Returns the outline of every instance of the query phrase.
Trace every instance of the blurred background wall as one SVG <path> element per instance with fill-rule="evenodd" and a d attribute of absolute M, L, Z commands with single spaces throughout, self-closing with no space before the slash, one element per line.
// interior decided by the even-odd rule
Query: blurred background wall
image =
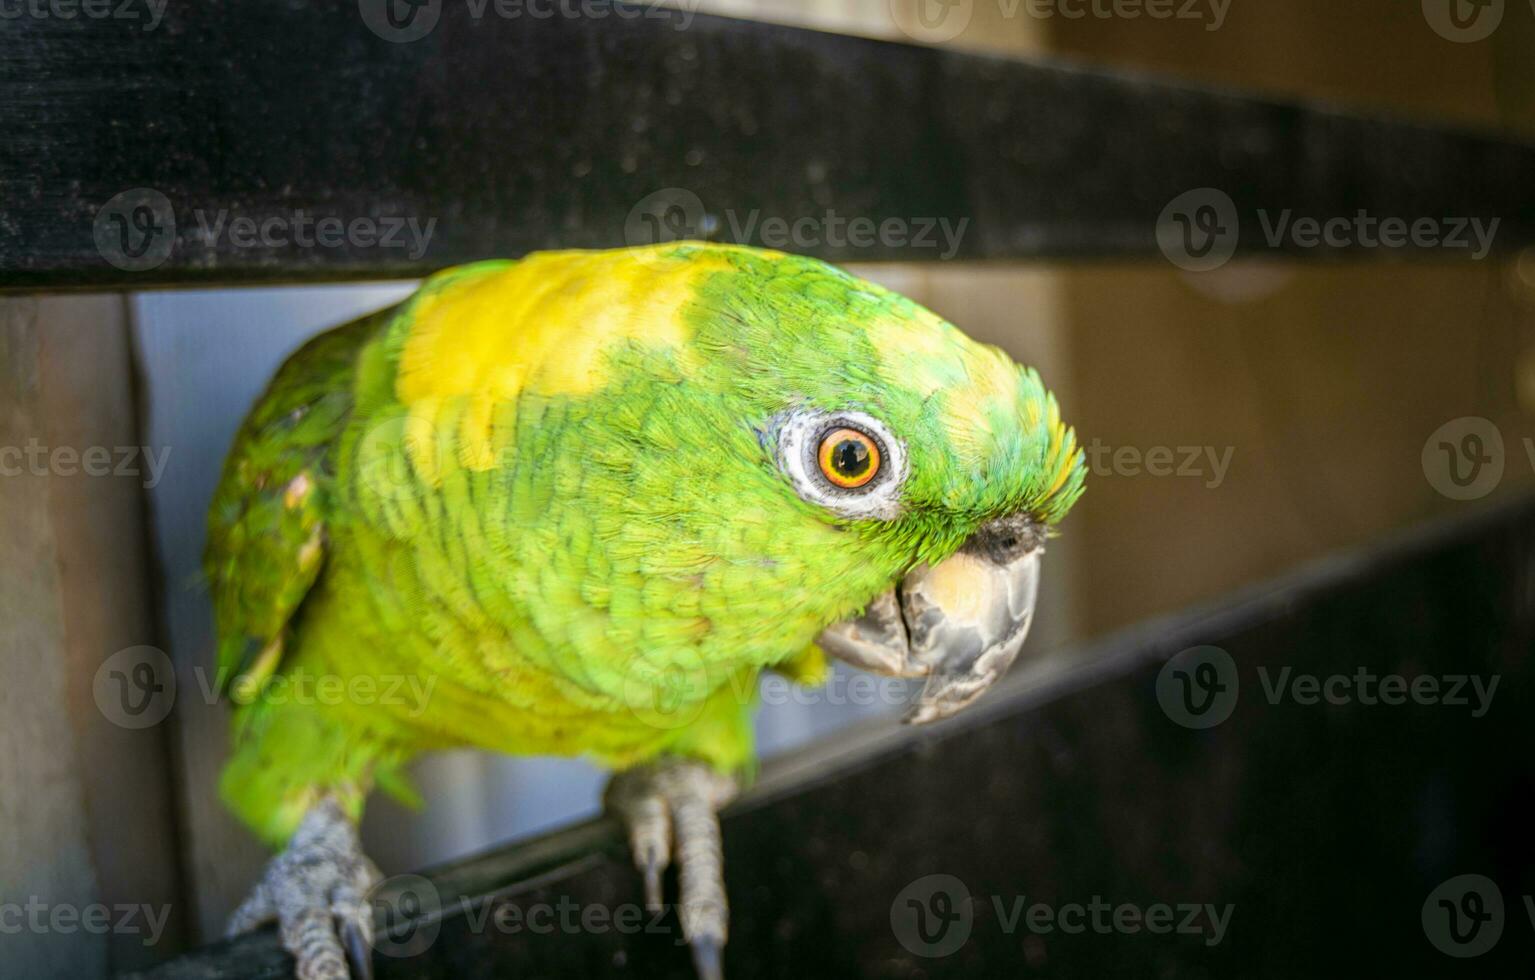
<path fill-rule="evenodd" d="M 1469 415 L 1491 419 L 1506 442 L 1505 475 L 1491 497 L 1535 481 L 1535 459 L 1521 441 L 1535 433 L 1535 256 L 1442 265 L 1315 265 L 1242 260 L 1210 273 L 1186 273 L 1169 263 L 1057 266 L 890 265 L 855 269 L 922 301 L 975 335 L 1041 367 L 1090 452 L 1090 490 L 1053 547 L 1035 650 L 1053 649 L 1268 576 L 1297 563 L 1467 504 L 1442 494 L 1424 463 L 1424 446 L 1441 426 Z M 1418 3 L 1398 0 L 1234 0 L 1196 4 L 1200 17 L 1167 19 L 1036 16 L 1029 0 L 951 0 L 940 8 L 966 21 L 945 44 L 1159 72 L 1202 83 L 1525 132 L 1535 125 L 1535 12 L 1512 2 L 1500 29 L 1484 42 L 1453 43 L 1431 30 Z M 162 628 L 184 686 L 209 664 L 209 619 L 196 579 L 204 515 L 225 446 L 246 408 L 282 357 L 313 332 L 402 297 L 403 285 L 147 294 L 132 303 L 147 443 L 172 447 L 168 471 L 151 493 L 154 540 L 162 567 Z M 376 799 L 364 827 L 365 843 L 388 872 L 402 872 L 595 812 L 601 777 L 582 763 L 449 753 L 417 767 L 427 806 L 417 814 Z M 223 708 L 182 697 L 175 718 L 188 877 L 208 936 L 251 881 L 263 855 L 219 805 L 212 786 L 225 744 Z M 902 40 L 920 24 L 914 0 L 764 3 L 717 0 L 700 9 Z M 763 748 L 774 753 L 891 706 L 835 703 L 767 708 L 761 722 Z M 1134 152 L 1104 133 L 1104 152 Z"/>

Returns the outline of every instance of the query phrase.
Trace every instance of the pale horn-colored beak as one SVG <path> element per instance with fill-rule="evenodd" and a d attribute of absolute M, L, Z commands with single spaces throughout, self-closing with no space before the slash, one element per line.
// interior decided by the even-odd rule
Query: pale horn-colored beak
<path fill-rule="evenodd" d="M 934 566 L 916 566 L 898 585 L 875 598 L 860 617 L 826 628 L 816 640 L 825 652 L 860 668 L 884 675 L 927 678 L 924 688 L 905 720 L 916 725 L 947 717 L 969 705 L 1005 673 L 1022 647 L 1033 618 L 1043 552 L 1044 529 L 1024 515 L 1014 515 L 985 524 L 956 554 Z"/>

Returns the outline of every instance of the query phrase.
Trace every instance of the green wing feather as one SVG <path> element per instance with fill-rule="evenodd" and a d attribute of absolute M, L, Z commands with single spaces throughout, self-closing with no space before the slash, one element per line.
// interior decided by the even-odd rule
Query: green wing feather
<path fill-rule="evenodd" d="M 308 342 L 284 363 L 245 421 L 232 446 L 210 509 L 204 568 L 212 598 L 217 636 L 217 683 L 220 691 L 244 702 L 270 678 L 281 662 L 289 628 L 324 566 L 327 543 L 327 521 L 334 479 L 332 452 L 353 408 L 353 374 L 359 350 L 393 311 L 385 311 L 329 331 Z"/>

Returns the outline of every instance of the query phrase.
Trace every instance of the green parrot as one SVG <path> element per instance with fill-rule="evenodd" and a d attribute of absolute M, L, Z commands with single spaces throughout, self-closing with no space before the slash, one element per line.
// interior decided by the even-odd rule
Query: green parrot
<path fill-rule="evenodd" d="M 817 260 L 741 246 L 680 242 L 640 248 L 552 252 L 464 266 L 433 275 L 405 303 L 319 335 L 286 361 L 239 430 L 211 507 L 205 567 L 215 614 L 220 685 L 235 704 L 232 754 L 220 780 L 223 799 L 278 854 L 229 924 L 233 934 L 275 919 L 303 980 L 368 975 L 376 868 L 361 851 L 354 825 L 372 787 L 411 797 L 401 766 L 422 751 L 466 745 L 504 753 L 583 756 L 615 771 L 605 803 L 624 822 L 650 905 L 661 904 L 661 873 L 675 858 L 680 875 L 679 915 L 701 976 L 718 977 L 727 924 L 717 813 L 753 770 L 751 719 L 758 673 L 771 668 L 807 684 L 824 677 L 827 654 L 881 674 L 925 678 L 908 720 L 930 722 L 973 702 L 1015 659 L 1032 618 L 1043 544 L 1083 490 L 1083 454 L 1038 375 L 907 299 Z"/>

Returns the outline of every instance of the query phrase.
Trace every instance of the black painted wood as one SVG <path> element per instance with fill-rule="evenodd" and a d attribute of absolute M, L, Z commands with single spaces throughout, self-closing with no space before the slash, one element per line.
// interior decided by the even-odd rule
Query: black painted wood
<path fill-rule="evenodd" d="M 424 37 L 403 43 L 381 18 L 385 0 L 303 3 L 239 0 L 162 4 L 148 0 L 87 0 L 73 19 L 25 14 L 0 25 L 0 288 L 122 287 L 412 277 L 449 264 L 558 246 L 613 246 L 680 234 L 776 245 L 833 259 L 916 261 L 1158 255 L 1157 221 L 1174 197 L 1207 186 L 1229 195 L 1234 223 L 1218 222 L 1241 250 L 1320 258 L 1465 257 L 1469 250 L 1370 247 L 1371 231 L 1343 246 L 1268 245 L 1260 216 L 1390 219 L 1501 219 L 1493 247 L 1506 250 L 1535 241 L 1535 147 L 1492 137 L 1206 91 L 1161 81 L 646 8 L 596 16 L 530 17 L 524 4 L 425 2 L 405 36 L 431 25 Z M 1185 221 L 1219 217 L 1198 197 L 1184 207 Z"/>
<path fill-rule="evenodd" d="M 1016 673 L 1005 690 L 939 730 L 867 729 L 777 768 L 723 820 L 733 924 L 725 971 L 728 977 L 1309 977 L 1510 975 L 1535 955 L 1535 766 L 1530 755 L 1535 685 L 1535 503 L 1526 501 L 1356 555 L 1335 559 L 1206 611 L 1147 625 L 1082 654 L 1062 679 L 1044 686 Z M 447 912 L 424 923 L 402 917 L 427 891 L 397 880 L 380 905 L 402 929 L 375 962 L 381 979 L 598 976 L 692 977 L 674 917 L 643 914 L 638 880 L 611 825 L 599 821 L 431 874 L 433 902 Z M 1486 714 L 1454 704 L 1309 704 L 1265 693 L 1287 675 L 1498 678 Z M 1180 726 L 1160 707 L 1159 679 L 1169 656 L 1197 644 L 1216 644 L 1233 658 L 1237 693 L 1228 720 L 1202 731 Z M 1075 926 L 1069 906 L 1095 900 L 1147 910 L 1190 903 L 1232 909 L 1219 943 L 1203 918 L 1203 935 L 1113 931 L 1114 913 L 1097 913 L 1110 931 L 1039 932 L 1025 918 L 1005 929 L 1017 901 L 1046 904 Z M 1502 937 L 1479 958 L 1452 958 L 1431 944 L 1423 912 L 1447 922 L 1435 889 L 1462 874 L 1484 874 L 1502 894 Z M 143 978 L 285 977 L 286 963 L 270 932 L 199 951 Z M 936 884 L 953 891 L 951 909 L 970 908 L 970 932 L 950 950 L 920 940 L 908 898 L 942 912 Z"/>

